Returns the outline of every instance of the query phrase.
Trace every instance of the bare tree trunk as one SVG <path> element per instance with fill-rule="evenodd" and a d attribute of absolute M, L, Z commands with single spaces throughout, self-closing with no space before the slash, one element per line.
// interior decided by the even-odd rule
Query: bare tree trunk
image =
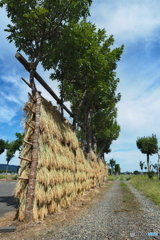
<path fill-rule="evenodd" d="M 93 145 L 93 149 L 96 155 L 97 153 L 97 141 L 95 136 L 93 136 L 92 139 Z"/>
<path fill-rule="evenodd" d="M 91 110 L 89 110 L 87 116 L 87 124 L 86 126 L 87 130 L 86 128 L 87 132 L 86 130 L 87 140 L 86 138 L 87 142 L 87 160 L 89 161 L 91 160 L 91 156 L 92 142 L 92 138 L 91 123 L 91 114 L 92 116 Z"/>
<path fill-rule="evenodd" d="M 150 172 L 150 168 L 149 159 L 149 154 L 147 154 L 147 162 L 148 172 Z"/>
<path fill-rule="evenodd" d="M 28 185 L 26 200 L 25 217 L 25 221 L 28 222 L 33 220 L 33 210 L 34 198 L 36 179 L 36 175 L 38 160 L 38 143 L 39 129 L 40 115 L 41 97 L 37 91 L 36 94 L 36 101 L 35 120 L 35 127 L 33 135 L 33 143 L 32 141 L 33 146 L 32 150 L 31 159 L 30 171 Z"/>
<path fill-rule="evenodd" d="M 7 160 L 6 170 L 6 174 L 8 172 L 8 168 L 9 162 Z"/>
<path fill-rule="evenodd" d="M 36 88 L 34 80 L 34 76 L 36 68 L 35 64 L 33 61 L 30 65 L 30 83 L 32 90 L 33 97 L 36 93 Z"/>
<path fill-rule="evenodd" d="M 64 116 L 63 110 L 63 106 L 64 92 L 64 82 L 62 79 L 61 86 L 62 84 L 61 95 L 61 119 L 63 119 L 63 114 Z"/>
<path fill-rule="evenodd" d="M 76 107 L 73 111 L 73 116 L 74 114 L 73 120 L 73 124 L 72 124 L 74 128 L 75 129 L 76 129 L 77 119 L 77 112 L 78 112 Z"/>

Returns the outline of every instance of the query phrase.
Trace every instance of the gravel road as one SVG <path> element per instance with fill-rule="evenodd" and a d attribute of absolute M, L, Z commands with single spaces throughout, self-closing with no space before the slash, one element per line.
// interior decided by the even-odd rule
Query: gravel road
<path fill-rule="evenodd" d="M 155 205 L 145 197 L 136 190 L 127 182 L 126 183 L 131 190 L 135 196 L 135 200 L 139 202 L 137 211 L 131 213 L 123 210 L 123 200 L 120 183 L 117 179 L 112 185 L 106 192 L 103 196 L 102 199 L 89 209 L 84 215 L 79 218 L 73 223 L 65 227 L 58 229 L 53 229 L 52 235 L 43 236 L 44 240 L 50 239 L 57 240 L 80 240 L 84 239 L 91 240 L 124 240 L 135 239 L 139 240 L 152 239 L 160 239 L 160 235 L 148 237 L 148 233 L 152 234 L 160 232 L 160 207 Z"/>
<path fill-rule="evenodd" d="M 14 195 L 14 189 L 16 185 L 16 181 L 0 181 L 0 217 L 1 219 L 4 215 L 5 214 L 11 211 L 16 211 L 17 206 L 18 204 L 13 195 Z"/>

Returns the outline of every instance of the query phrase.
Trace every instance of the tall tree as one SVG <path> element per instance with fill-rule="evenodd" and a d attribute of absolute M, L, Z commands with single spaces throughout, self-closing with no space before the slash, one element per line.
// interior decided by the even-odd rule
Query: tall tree
<path fill-rule="evenodd" d="M 15 134 L 17 139 L 10 142 L 7 141 L 6 143 L 6 147 L 5 147 L 7 151 L 6 152 L 6 162 L 7 160 L 6 173 L 8 170 L 8 166 L 11 159 L 15 156 L 15 152 L 17 151 L 21 151 L 22 142 L 23 140 L 24 134 L 18 133 Z"/>
<path fill-rule="evenodd" d="M 116 79 L 116 75 L 114 71 L 116 68 L 116 64 L 120 57 L 123 51 L 123 46 L 122 46 L 113 50 L 109 49 L 114 42 L 113 36 L 107 37 L 104 29 L 96 29 L 95 25 L 89 22 L 83 21 L 75 25 L 70 24 L 70 37 L 65 41 L 66 45 L 63 45 L 64 49 L 61 49 L 62 55 L 58 65 L 54 70 L 56 71 L 51 75 L 52 79 L 57 79 L 60 83 L 60 88 L 62 91 L 62 81 L 63 83 L 63 101 L 71 101 L 71 107 L 74 114 L 74 123 L 79 122 L 82 127 L 83 135 L 86 142 L 86 148 L 88 155 L 91 149 L 93 140 L 96 137 L 98 120 L 95 128 L 95 124 L 93 121 L 97 114 L 102 117 L 101 111 L 106 111 L 110 116 L 112 111 L 115 112 L 115 105 L 120 99 L 120 94 L 116 94 L 116 90 L 119 79 Z M 102 114 L 105 119 L 98 119 L 107 122 L 106 114 Z"/>
<path fill-rule="evenodd" d="M 143 174 L 143 170 L 145 163 L 145 162 L 140 161 L 139 164 L 140 167 Z"/>
<path fill-rule="evenodd" d="M 111 174 L 113 174 L 114 168 L 116 163 L 116 159 L 115 161 L 113 158 L 109 160 L 111 161 L 109 162 L 111 167 Z"/>
<path fill-rule="evenodd" d="M 115 174 L 118 175 L 120 174 L 121 169 L 119 164 L 115 164 Z"/>
<path fill-rule="evenodd" d="M 152 136 L 150 137 L 146 137 L 138 138 L 136 142 L 138 148 L 142 153 L 147 155 L 147 162 L 148 172 L 150 172 L 149 156 L 153 154 L 156 154 L 158 151 L 158 141 L 156 135 L 152 134 Z"/>
<path fill-rule="evenodd" d="M 89 8 L 93 0 L 85 0 L 81 1 L 77 0 L 58 0 L 53 2 L 52 0 L 26 0 L 28 1 L 20 0 L 0 0 L 0 6 L 2 7 L 5 5 L 8 16 L 12 22 L 6 26 L 9 27 L 5 30 L 11 34 L 7 38 L 10 42 L 14 42 L 16 47 L 18 51 L 23 51 L 29 58 L 31 62 L 30 67 L 30 83 L 34 94 L 36 89 L 34 82 L 34 73 L 37 66 L 39 62 L 50 62 L 50 52 L 52 52 L 52 66 L 57 64 L 59 61 L 59 49 L 61 44 L 64 44 L 61 40 L 64 31 L 66 32 L 70 22 L 78 22 L 80 18 L 89 16 Z"/>

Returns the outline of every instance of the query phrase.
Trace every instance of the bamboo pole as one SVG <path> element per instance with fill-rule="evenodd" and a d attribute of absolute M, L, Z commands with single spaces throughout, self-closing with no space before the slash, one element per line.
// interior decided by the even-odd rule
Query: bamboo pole
<path fill-rule="evenodd" d="M 41 97 L 37 91 L 36 90 L 36 102 L 35 121 L 35 127 L 33 135 L 33 146 L 31 156 L 32 161 L 30 167 L 29 179 L 28 184 L 26 200 L 25 215 L 25 221 L 28 222 L 32 221 L 33 219 L 33 212 L 34 196 L 36 180 L 36 175 L 38 160 L 38 138 L 39 134 L 40 116 Z"/>

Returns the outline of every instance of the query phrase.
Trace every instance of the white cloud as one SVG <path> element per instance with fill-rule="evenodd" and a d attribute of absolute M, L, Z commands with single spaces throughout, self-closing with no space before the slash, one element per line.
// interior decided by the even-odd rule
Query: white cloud
<path fill-rule="evenodd" d="M 151 39 L 153 40 L 155 36 L 159 37 L 160 20 L 159 9 L 159 0 L 134 0 L 132 1 L 128 0 L 124 0 L 104 1 L 94 0 L 91 9 L 91 19 L 95 22 L 98 27 L 106 29 L 108 34 L 113 34 L 118 41 L 125 42 L 130 41 L 132 42 L 137 41 L 138 38 L 142 38 L 147 41 Z"/>
<path fill-rule="evenodd" d="M 17 111 L 15 109 L 11 109 L 11 107 L 7 106 L 0 106 L 0 123 L 6 123 L 10 124 L 12 120 L 16 115 Z"/>

